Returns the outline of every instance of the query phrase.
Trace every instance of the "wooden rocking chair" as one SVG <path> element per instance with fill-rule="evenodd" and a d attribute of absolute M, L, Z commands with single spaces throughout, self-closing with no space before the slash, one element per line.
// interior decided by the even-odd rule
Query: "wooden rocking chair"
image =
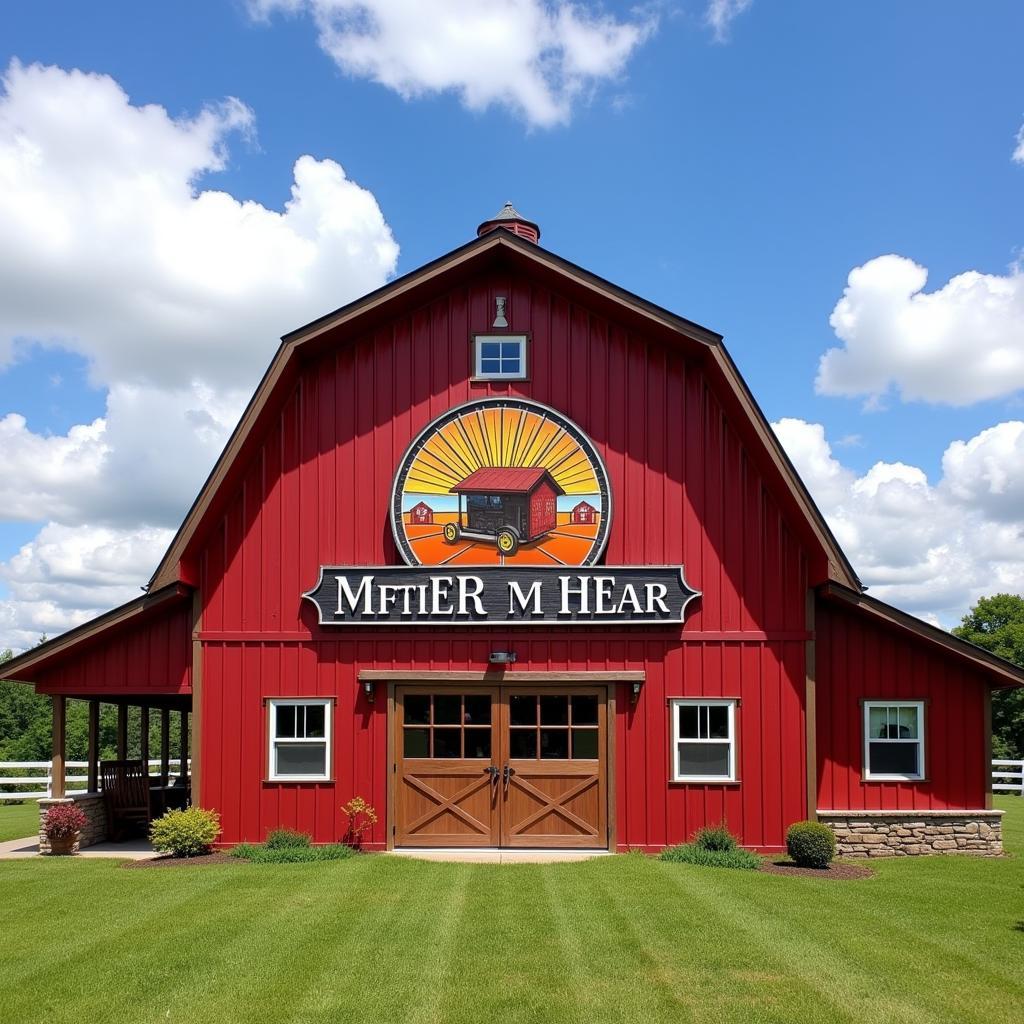
<path fill-rule="evenodd" d="M 109 832 L 114 841 L 123 841 L 128 833 L 141 830 L 144 835 L 148 833 L 148 828 L 151 821 L 149 782 L 142 760 L 115 760 L 101 762 L 100 767 L 103 794 L 105 799 Z"/>

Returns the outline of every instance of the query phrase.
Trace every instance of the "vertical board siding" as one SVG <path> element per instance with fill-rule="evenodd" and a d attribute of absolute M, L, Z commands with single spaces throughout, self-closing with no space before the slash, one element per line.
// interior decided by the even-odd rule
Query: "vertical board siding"
<path fill-rule="evenodd" d="M 191 606 L 187 601 L 155 613 L 142 623 L 124 626 L 114 635 L 76 652 L 74 657 L 39 675 L 36 681 L 37 692 L 91 695 L 127 695 L 186 694 L 191 692 Z"/>
<path fill-rule="evenodd" d="M 269 826 L 284 825 L 311 831 L 319 842 L 337 838 L 345 826 L 339 806 L 357 794 L 384 810 L 387 797 L 386 692 L 371 706 L 357 688 L 359 668 L 480 669 L 494 645 L 512 645 L 524 670 L 644 669 L 648 680 L 636 707 L 624 685 L 617 694 L 616 767 L 617 838 L 620 846 L 655 847 L 684 840 L 703 823 L 725 819 L 751 846 L 780 847 L 787 824 L 801 816 L 805 795 L 802 641 L 700 640 L 700 632 L 802 632 L 808 555 L 787 523 L 699 363 L 516 275 L 487 274 L 364 336 L 308 359 L 219 522 L 203 537 L 200 559 L 204 633 L 245 633 L 253 638 L 204 643 L 203 803 L 222 811 L 226 842 L 262 839 Z M 387 515 L 394 472 L 408 444 L 434 417 L 470 399 L 506 395 L 529 397 L 567 414 L 591 437 L 608 466 L 614 511 L 605 559 L 608 564 L 685 564 L 689 582 L 703 592 L 684 627 L 610 632 L 583 629 L 361 632 L 320 629 L 300 595 L 316 581 L 320 564 L 377 565 L 398 561 Z M 669 784 L 671 696 L 738 696 L 740 783 L 728 787 Z M 336 698 L 334 782 L 320 784 L 267 784 L 265 697 L 315 694 Z M 529 381 L 493 385 L 472 382 L 472 333 L 489 331 L 496 295 L 505 295 L 512 329 L 530 332 Z M 383 812 L 372 842 L 385 843 Z"/>
<path fill-rule="evenodd" d="M 816 805 L 821 809 L 888 810 L 984 809 L 988 777 L 985 759 L 986 726 L 982 696 L 988 684 L 983 675 L 942 656 L 940 652 L 835 604 L 818 601 L 816 615 L 818 792 Z M 925 700 L 925 780 L 912 782 L 876 782 L 863 780 L 863 701 L 876 699 Z"/>

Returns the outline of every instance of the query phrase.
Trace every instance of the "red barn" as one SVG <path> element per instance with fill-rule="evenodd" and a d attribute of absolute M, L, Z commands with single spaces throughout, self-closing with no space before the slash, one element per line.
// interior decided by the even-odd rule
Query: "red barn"
<path fill-rule="evenodd" d="M 425 502 L 421 501 L 411 508 L 409 512 L 410 522 L 415 525 L 432 525 L 434 521 L 433 516 L 433 510 Z"/>
<path fill-rule="evenodd" d="M 592 505 L 584 500 L 579 502 L 571 511 L 570 516 L 570 523 L 577 525 L 591 525 L 595 523 L 596 519 L 596 508 Z"/>
<path fill-rule="evenodd" d="M 142 597 L 8 662 L 1 671 L 54 698 L 55 757 L 62 757 L 65 700 L 92 701 L 95 757 L 98 701 L 132 704 L 191 722 L 191 799 L 222 814 L 224 844 L 261 840 L 278 825 L 299 829 L 326 843 L 346 831 L 341 805 L 358 794 L 381 812 L 368 846 L 572 847 L 657 850 L 723 819 L 751 849 L 779 851 L 790 823 L 815 816 L 836 828 L 843 851 L 854 853 L 997 852 L 1002 832 L 990 799 L 990 698 L 993 688 L 1024 684 L 1022 670 L 867 595 L 715 333 L 612 284 L 538 246 L 539 229 L 512 213 L 484 224 L 470 243 L 286 336 L 258 390 Z M 509 564 L 463 565 L 449 544 L 402 553 L 396 475 L 433 430 L 458 480 L 480 468 L 542 467 L 573 487 L 577 473 L 599 481 L 602 509 L 599 538 L 559 538 L 560 565 L 530 565 L 525 546 Z M 102 801 L 80 797 L 90 816 L 102 816 Z M 529 507 L 534 527 L 548 513 Z"/>

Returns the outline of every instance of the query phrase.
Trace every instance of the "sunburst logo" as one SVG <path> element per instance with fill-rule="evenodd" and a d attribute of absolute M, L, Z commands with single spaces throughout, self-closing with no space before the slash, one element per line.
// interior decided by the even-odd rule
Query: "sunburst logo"
<path fill-rule="evenodd" d="M 511 399 L 483 399 L 454 408 L 431 423 L 414 441 L 400 463 L 393 490 L 392 522 L 396 543 L 407 563 L 414 565 L 591 565 L 600 557 L 606 543 L 611 511 L 607 472 L 592 442 L 574 423 L 554 410 L 529 400 Z"/>

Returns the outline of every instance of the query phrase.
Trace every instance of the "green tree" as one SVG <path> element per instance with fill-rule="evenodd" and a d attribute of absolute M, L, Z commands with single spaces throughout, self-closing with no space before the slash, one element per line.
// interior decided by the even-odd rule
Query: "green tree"
<path fill-rule="evenodd" d="M 956 635 L 1024 668 L 1024 596 L 1009 594 L 998 594 L 981 599 L 952 631 Z M 995 691 L 993 698 L 993 753 L 995 757 L 1018 759 L 1024 757 L 1024 687 Z"/>

